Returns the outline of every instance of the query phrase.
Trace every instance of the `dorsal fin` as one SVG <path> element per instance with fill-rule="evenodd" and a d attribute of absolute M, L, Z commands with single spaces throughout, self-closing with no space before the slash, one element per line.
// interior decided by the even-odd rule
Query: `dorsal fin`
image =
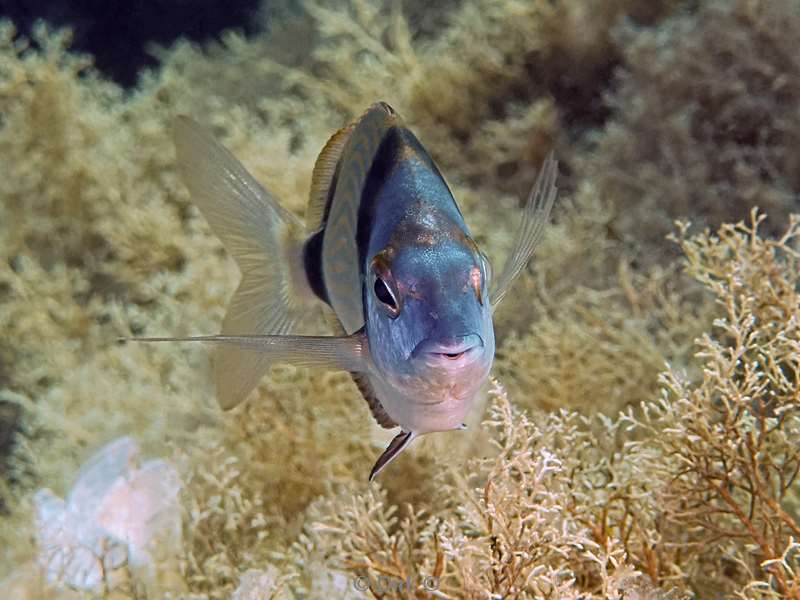
<path fill-rule="evenodd" d="M 361 270 L 357 240 L 358 219 L 364 186 L 375 158 L 387 133 L 399 123 L 399 118 L 393 109 L 383 102 L 378 102 L 370 107 L 361 118 L 356 121 L 342 148 L 334 187 L 331 191 L 322 246 L 322 269 L 330 303 L 346 332 L 351 333 L 364 326 L 364 318 L 361 293 L 362 289 Z"/>
<path fill-rule="evenodd" d="M 331 188 L 343 149 L 355 125 L 354 122 L 340 129 L 330 137 L 318 156 L 313 171 L 310 193 L 305 215 L 306 229 L 311 232 L 317 231 L 323 224 L 326 208 L 329 199 Z"/>

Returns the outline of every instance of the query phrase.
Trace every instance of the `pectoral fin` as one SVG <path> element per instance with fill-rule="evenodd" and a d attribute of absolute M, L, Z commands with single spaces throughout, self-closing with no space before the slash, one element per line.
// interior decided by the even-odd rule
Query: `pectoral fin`
<path fill-rule="evenodd" d="M 366 370 L 368 351 L 366 338 L 361 331 L 349 336 L 232 335 L 220 335 L 188 337 L 131 338 L 134 342 L 203 342 L 241 350 L 256 357 L 259 363 L 259 372 L 263 373 L 273 364 L 285 363 L 300 366 L 359 372 Z M 219 390 L 222 407 L 228 409 L 236 405 L 242 395 L 238 389 Z M 252 388 L 251 382 L 247 379 L 242 385 Z M 225 403 L 227 398 L 235 399 L 237 402 Z"/>
<path fill-rule="evenodd" d="M 502 300 L 506 293 L 530 259 L 539 243 L 557 193 L 557 189 L 555 184 L 558 172 L 557 162 L 551 152 L 545 160 L 539 174 L 536 182 L 528 198 L 512 252 L 506 261 L 503 269 L 490 293 L 490 300 L 492 307 L 496 307 Z"/>
<path fill-rule="evenodd" d="M 417 434 L 413 431 L 407 432 L 402 430 L 390 443 L 386 449 L 381 455 L 371 470 L 369 478 L 370 482 L 398 455 L 407 447 Z"/>

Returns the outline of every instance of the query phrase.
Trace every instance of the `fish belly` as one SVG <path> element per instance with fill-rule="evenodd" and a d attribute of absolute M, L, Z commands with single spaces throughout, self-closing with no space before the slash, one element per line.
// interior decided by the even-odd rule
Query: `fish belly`
<path fill-rule="evenodd" d="M 388 385 L 384 378 L 370 373 L 370 381 L 378 393 L 383 408 L 393 421 L 407 431 L 422 433 L 459 429 L 473 405 L 478 389 L 460 390 L 456 393 L 446 390 L 435 390 L 423 385 L 405 384 L 396 386 Z"/>

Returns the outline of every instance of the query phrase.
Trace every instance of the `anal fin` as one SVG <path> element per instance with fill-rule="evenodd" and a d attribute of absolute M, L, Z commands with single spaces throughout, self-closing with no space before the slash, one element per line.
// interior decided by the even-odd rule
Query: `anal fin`
<path fill-rule="evenodd" d="M 351 372 L 351 377 L 366 401 L 375 420 L 381 427 L 389 429 L 398 426 L 386 412 L 377 396 L 376 396 L 373 388 L 367 376 L 363 373 Z"/>
<path fill-rule="evenodd" d="M 350 372 L 352 379 L 369 407 L 371 413 L 376 421 L 381 427 L 389 429 L 398 426 L 385 411 L 370 382 L 368 377 L 365 373 L 355 372 Z M 325 319 L 334 335 L 341 336 L 347 335 L 343 327 L 333 311 L 325 311 Z"/>

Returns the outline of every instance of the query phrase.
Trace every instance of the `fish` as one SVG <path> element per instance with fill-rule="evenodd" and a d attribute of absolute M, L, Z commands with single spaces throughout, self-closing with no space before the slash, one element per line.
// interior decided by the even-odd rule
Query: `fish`
<path fill-rule="evenodd" d="M 500 273 L 494 278 L 489 258 L 479 249 L 442 174 L 422 144 L 387 103 L 377 102 L 330 138 L 316 159 L 304 221 L 283 207 L 210 132 L 186 116 L 176 118 L 174 137 L 179 171 L 194 203 L 237 263 L 242 276 L 217 336 L 133 338 L 151 342 L 203 342 L 215 345 L 213 374 L 218 401 L 223 409 L 232 409 L 246 398 L 273 364 L 348 371 L 377 423 L 387 429 L 400 428 L 369 473 L 370 482 L 416 438 L 429 433 L 465 429 L 465 419 L 490 373 L 496 350 L 492 314 L 527 265 L 541 239 L 556 197 L 557 163 L 552 152 L 545 159 L 521 213 L 513 247 Z M 320 306 L 325 312 L 332 335 L 297 335 L 300 325 Z"/>

